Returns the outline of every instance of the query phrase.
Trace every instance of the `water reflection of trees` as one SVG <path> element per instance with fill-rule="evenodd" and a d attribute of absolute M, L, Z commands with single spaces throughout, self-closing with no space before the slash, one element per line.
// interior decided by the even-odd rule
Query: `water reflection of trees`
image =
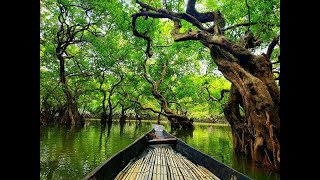
<path fill-rule="evenodd" d="M 124 131 L 123 133 L 125 125 L 125 124 L 126 123 L 120 125 L 120 137 L 124 137 L 123 136 Z"/>
<path fill-rule="evenodd" d="M 264 169 L 255 165 L 249 158 L 242 154 L 237 152 L 233 152 L 232 164 L 232 168 L 233 168 L 245 174 L 254 179 L 279 179 L 279 174 L 275 172 L 270 169 Z"/>
<path fill-rule="evenodd" d="M 184 141 L 184 142 L 188 141 L 186 140 L 189 139 L 193 137 L 193 135 L 194 129 L 187 129 L 189 130 L 181 129 L 174 129 L 176 130 L 171 130 L 170 133 L 171 134 Z"/>
<path fill-rule="evenodd" d="M 100 127 L 100 131 L 99 144 L 99 151 L 101 151 L 102 147 L 102 142 L 103 144 L 102 140 L 104 136 L 105 138 L 105 135 L 106 125 L 102 124 Z M 104 143 L 106 143 L 105 141 Z M 109 125 L 108 126 L 109 128 Z"/>
<path fill-rule="evenodd" d="M 107 140 L 110 136 L 110 135 L 112 124 L 110 124 L 108 125 L 107 134 Z"/>

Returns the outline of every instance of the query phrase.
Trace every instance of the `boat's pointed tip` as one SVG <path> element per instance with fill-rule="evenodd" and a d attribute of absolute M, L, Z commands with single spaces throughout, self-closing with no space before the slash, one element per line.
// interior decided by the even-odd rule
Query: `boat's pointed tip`
<path fill-rule="evenodd" d="M 156 124 L 152 124 L 152 128 L 156 131 L 162 131 L 166 128 L 162 125 Z"/>

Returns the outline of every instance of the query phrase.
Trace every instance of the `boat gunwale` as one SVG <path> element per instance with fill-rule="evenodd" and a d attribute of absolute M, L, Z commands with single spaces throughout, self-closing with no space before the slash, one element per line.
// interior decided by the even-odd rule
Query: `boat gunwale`
<path fill-rule="evenodd" d="M 108 163 L 114 158 L 118 156 L 125 151 L 134 145 L 139 141 L 144 138 L 145 138 L 146 134 L 150 133 L 152 130 L 145 133 L 137 139 L 130 144 L 128 145 L 124 148 L 110 157 L 108 159 L 101 163 L 94 169 L 83 178 L 83 180 L 88 180 L 94 177 L 96 173 L 100 170 Z"/>
<path fill-rule="evenodd" d="M 237 179 L 252 180 L 251 178 L 238 171 L 224 163 L 215 159 L 215 158 L 208 155 L 194 148 L 187 144 L 183 141 L 180 138 L 176 137 L 177 138 L 177 142 L 176 146 L 175 151 L 182 154 L 182 155 L 186 157 L 192 162 L 196 164 L 198 164 L 206 168 L 211 172 L 220 178 L 221 178 L 221 175 L 219 173 L 215 172 L 211 171 L 213 170 L 208 169 L 208 166 L 204 163 L 196 163 L 197 160 L 194 160 L 196 159 L 189 156 L 185 153 L 182 152 L 177 149 L 178 146 L 182 146 L 179 144 L 181 144 L 190 148 L 198 154 L 200 154 L 205 157 L 214 161 L 216 161 L 213 163 L 215 163 L 219 166 L 223 166 L 227 169 L 234 172 L 236 174 L 237 178 Z M 239 175 L 240 177 L 240 178 L 238 177 Z M 169 132 L 168 134 L 170 134 Z"/>

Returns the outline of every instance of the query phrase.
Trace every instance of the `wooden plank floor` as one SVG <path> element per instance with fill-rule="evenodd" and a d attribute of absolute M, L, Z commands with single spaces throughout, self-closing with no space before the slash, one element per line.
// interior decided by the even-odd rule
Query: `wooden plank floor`
<path fill-rule="evenodd" d="M 204 180 L 211 179 L 218 180 L 219 178 L 217 177 L 204 167 L 197 165 L 193 163 L 185 157 L 180 154 L 175 152 L 170 146 L 166 145 L 157 145 L 149 149 L 148 153 L 144 156 L 140 158 L 132 160 L 116 177 L 115 179 L 120 180 L 131 180 L 135 179 L 142 180 L 189 180 Z"/>

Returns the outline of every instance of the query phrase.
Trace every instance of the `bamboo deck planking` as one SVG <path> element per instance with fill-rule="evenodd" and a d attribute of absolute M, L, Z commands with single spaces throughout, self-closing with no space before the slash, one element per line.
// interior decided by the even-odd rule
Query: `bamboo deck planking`
<path fill-rule="evenodd" d="M 115 179 L 120 180 L 120 179 L 129 180 L 137 179 L 140 180 L 200 180 L 205 180 L 210 179 L 219 180 L 219 178 L 217 177 L 204 167 L 197 165 L 193 163 L 185 157 L 180 154 L 175 152 L 169 145 L 157 145 L 153 147 L 155 148 L 150 148 L 148 152 L 145 156 L 133 160 L 117 175 Z"/>

